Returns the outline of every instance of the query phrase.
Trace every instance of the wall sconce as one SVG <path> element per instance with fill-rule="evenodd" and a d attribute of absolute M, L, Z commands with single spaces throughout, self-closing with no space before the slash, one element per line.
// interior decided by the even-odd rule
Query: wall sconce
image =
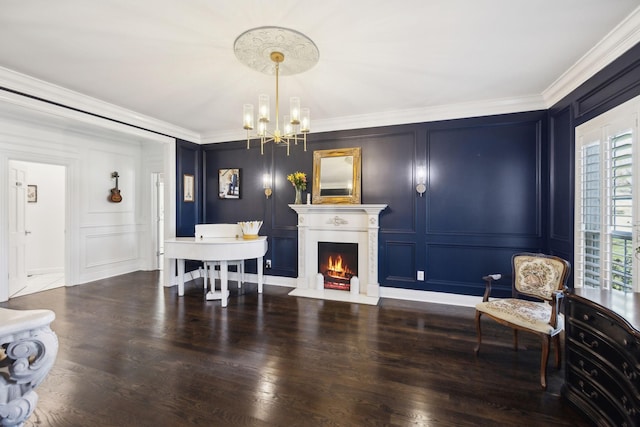
<path fill-rule="evenodd" d="M 426 168 L 423 166 L 419 167 L 417 167 L 416 172 L 416 180 L 417 184 L 416 187 L 416 191 L 420 194 L 421 198 L 426 190 Z"/>
<path fill-rule="evenodd" d="M 263 177 L 263 183 L 264 193 L 267 199 L 272 195 L 271 181 L 271 177 L 270 174 L 264 174 Z"/>

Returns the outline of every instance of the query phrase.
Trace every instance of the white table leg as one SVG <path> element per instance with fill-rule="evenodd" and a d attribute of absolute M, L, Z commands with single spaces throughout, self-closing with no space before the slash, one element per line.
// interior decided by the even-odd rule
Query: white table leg
<path fill-rule="evenodd" d="M 263 291 L 263 258 L 262 256 L 257 259 L 258 284 L 258 292 L 260 295 Z"/>
<path fill-rule="evenodd" d="M 179 259 L 177 260 L 178 266 L 178 296 L 183 296 L 184 294 L 184 282 L 185 264 L 185 260 L 183 259 Z"/>
<path fill-rule="evenodd" d="M 229 294 L 228 287 L 228 264 L 227 260 L 221 260 L 220 263 L 221 290 L 221 303 L 222 307 L 227 307 L 228 298 Z"/>
<path fill-rule="evenodd" d="M 204 275 L 204 291 L 206 295 L 208 288 L 208 270 L 209 270 L 207 261 L 203 261 Z"/>

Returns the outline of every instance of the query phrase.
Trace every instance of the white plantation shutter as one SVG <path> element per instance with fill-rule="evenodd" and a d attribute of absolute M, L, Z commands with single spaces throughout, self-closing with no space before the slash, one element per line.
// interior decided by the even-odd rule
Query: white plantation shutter
<path fill-rule="evenodd" d="M 574 286 L 579 287 L 599 287 L 627 292 L 637 291 L 639 279 L 634 280 L 637 261 L 634 251 L 637 246 L 640 223 L 638 189 L 634 187 L 634 176 L 640 176 L 640 163 L 637 151 L 637 113 L 640 103 L 636 100 L 636 104 L 612 111 L 581 126 L 576 129 L 576 176 Z"/>
<path fill-rule="evenodd" d="M 582 147 L 581 154 L 582 172 L 581 177 L 582 190 L 580 194 L 580 206 L 582 229 L 580 240 L 575 243 L 580 246 L 580 262 L 576 256 L 577 269 L 581 274 L 581 278 L 583 286 L 598 287 L 600 279 L 600 257 L 601 205 L 600 201 L 601 197 L 600 148 L 600 141 L 595 141 Z"/>

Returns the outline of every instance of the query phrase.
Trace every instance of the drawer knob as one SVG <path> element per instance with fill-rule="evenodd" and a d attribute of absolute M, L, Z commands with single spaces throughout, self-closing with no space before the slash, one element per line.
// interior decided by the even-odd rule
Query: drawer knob
<path fill-rule="evenodd" d="M 584 321 L 588 321 L 591 320 L 591 316 L 587 314 L 584 314 L 582 317 Z"/>
<path fill-rule="evenodd" d="M 581 340 L 584 345 L 590 348 L 597 348 L 598 346 L 598 342 L 595 340 L 594 340 L 590 343 L 586 342 L 585 339 L 585 334 L 581 332 L 579 335 L 579 336 Z"/>
<path fill-rule="evenodd" d="M 598 398 L 598 394 L 594 391 L 591 391 L 589 394 L 585 389 L 585 385 L 583 381 L 579 381 L 579 385 L 583 394 L 592 399 L 594 399 Z"/>
<path fill-rule="evenodd" d="M 598 371 L 595 369 L 591 369 L 593 370 L 589 371 L 586 369 L 585 368 L 585 364 L 583 360 L 580 360 L 579 364 L 582 371 L 584 373 L 590 377 L 592 377 L 594 378 L 598 376 Z"/>
<path fill-rule="evenodd" d="M 629 370 L 630 366 L 625 362 L 623 362 L 622 366 L 623 372 L 626 377 L 631 380 L 633 380 L 635 379 L 637 375 L 635 371 L 631 370 L 632 371 Z"/>
<path fill-rule="evenodd" d="M 626 396 L 622 396 L 621 401 L 624 409 L 629 415 L 634 416 L 636 413 L 636 409 L 633 407 L 629 407 L 628 404 L 628 400 Z"/>

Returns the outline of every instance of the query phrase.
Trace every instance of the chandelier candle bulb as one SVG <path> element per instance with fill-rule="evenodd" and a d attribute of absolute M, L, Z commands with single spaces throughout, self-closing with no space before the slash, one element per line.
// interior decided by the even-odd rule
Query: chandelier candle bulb
<path fill-rule="evenodd" d="M 293 126 L 292 124 L 293 122 L 287 114 L 286 116 L 284 116 L 283 124 L 283 128 L 285 135 L 290 134 L 293 132 Z"/>
<path fill-rule="evenodd" d="M 300 124 L 300 98 L 298 97 L 291 97 L 290 100 L 290 110 L 291 122 L 289 122 L 293 125 L 297 125 Z"/>
<path fill-rule="evenodd" d="M 260 122 L 258 126 L 258 136 L 264 136 L 266 133 L 266 125 L 264 122 Z"/>
<path fill-rule="evenodd" d="M 254 127 L 254 108 L 252 104 L 244 104 L 243 108 L 244 124 L 244 129 L 248 130 L 252 130 Z"/>
<path fill-rule="evenodd" d="M 308 108 L 302 108 L 301 111 L 301 129 L 300 129 L 302 133 L 308 133 L 310 130 L 310 109 Z"/>
<path fill-rule="evenodd" d="M 259 121 L 264 123 L 268 123 L 270 119 L 269 104 L 269 96 L 265 94 L 261 94 L 258 99 Z M 263 128 L 266 129 L 266 126 Z"/>

